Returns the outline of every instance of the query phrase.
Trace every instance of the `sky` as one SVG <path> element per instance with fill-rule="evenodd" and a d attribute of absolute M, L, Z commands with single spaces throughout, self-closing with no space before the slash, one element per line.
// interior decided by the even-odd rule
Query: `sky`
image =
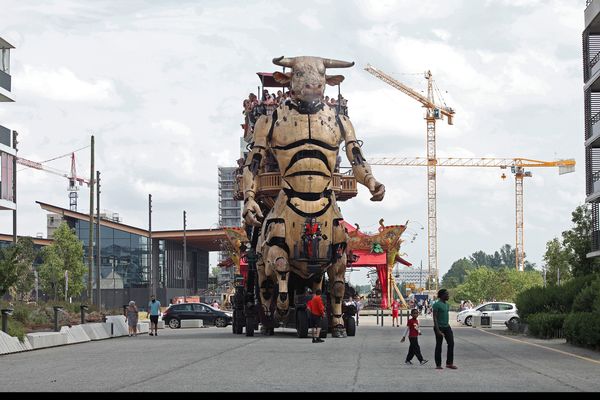
<path fill-rule="evenodd" d="M 96 142 L 95 165 L 101 173 L 101 208 L 119 213 L 125 224 L 147 228 L 147 194 L 153 197 L 153 230 L 182 229 L 182 211 L 186 209 L 188 229 L 218 227 L 217 166 L 234 166 L 239 155 L 243 99 L 260 85 L 256 72 L 281 70 L 271 62 L 274 57 L 308 55 L 356 62 L 353 68 L 328 70 L 328 74 L 343 74 L 342 93 L 348 100 L 349 115 L 366 157 L 426 157 L 426 124 L 421 104 L 363 70 L 368 63 L 420 92 L 427 90 L 423 72 L 430 70 L 446 105 L 456 110 L 454 125 L 437 121 L 437 157 L 519 157 L 550 161 L 574 157 L 577 171 L 560 177 L 556 168 L 533 168 L 524 185 L 524 243 L 527 260 L 541 267 L 547 242 L 572 227 L 571 212 L 585 200 L 584 132 L 582 52 L 585 1 L 492 0 L 432 1 L 392 0 L 237 1 L 57 1 L 2 0 L 0 7 L 0 36 L 16 47 L 11 52 L 11 76 L 16 103 L 0 103 L 0 124 L 19 132 L 19 156 L 34 161 L 47 160 L 87 146 L 93 133 Z M 515 182 L 511 172 L 493 168 L 438 168 L 437 181 L 438 263 L 441 278 L 454 261 L 480 250 L 491 254 L 507 243 L 515 247 Z M 358 196 L 339 205 L 346 220 L 360 225 L 362 231 L 376 231 L 380 217 L 389 225 L 409 222 L 401 252 L 408 261 L 427 270 L 427 169 L 420 167 L 373 166 L 374 176 L 387 187 L 383 202 L 369 202 L 370 192 L 360 185 Z M 46 234 L 46 214 L 35 200 L 69 208 L 66 178 L 23 167 L 18 171 L 18 235 Z M 89 177 L 90 149 L 76 151 L 78 175 Z M 0 212 L 0 233 L 12 233 L 12 212 Z M 89 211 L 89 190 L 83 186 L 79 193 L 79 211 Z M 69 171 L 69 157 L 46 163 L 55 169 Z M 352 283 L 366 284 L 366 270 L 348 273 Z M 325 95 L 337 95 L 337 88 L 329 87 Z"/>

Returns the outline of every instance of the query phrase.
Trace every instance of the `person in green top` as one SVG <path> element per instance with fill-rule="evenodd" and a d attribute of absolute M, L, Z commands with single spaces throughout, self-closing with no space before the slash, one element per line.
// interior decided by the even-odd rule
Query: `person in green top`
<path fill-rule="evenodd" d="M 453 333 L 449 324 L 449 305 L 446 303 L 449 298 L 449 293 L 447 289 L 440 289 L 438 292 L 438 301 L 433 304 L 433 312 L 434 330 L 436 338 L 435 357 L 436 369 L 442 369 L 442 349 L 443 339 L 446 338 L 447 348 L 446 368 L 453 369 L 458 369 L 453 363 L 453 356 L 454 344 Z"/>

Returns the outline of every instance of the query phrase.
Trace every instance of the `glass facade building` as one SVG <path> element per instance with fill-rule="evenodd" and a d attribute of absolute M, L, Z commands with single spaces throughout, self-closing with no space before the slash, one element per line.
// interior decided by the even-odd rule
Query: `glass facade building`
<path fill-rule="evenodd" d="M 100 264 L 101 288 L 106 289 L 116 286 L 120 288 L 147 288 L 149 284 L 150 253 L 148 237 L 100 225 Z M 67 218 L 70 227 L 74 229 L 78 237 L 83 243 L 85 256 L 89 251 L 89 221 Z M 97 253 L 94 252 L 94 265 L 97 265 Z M 93 230 L 93 241 L 97 239 L 94 225 Z M 94 276 L 93 280 L 96 285 L 96 277 Z"/>

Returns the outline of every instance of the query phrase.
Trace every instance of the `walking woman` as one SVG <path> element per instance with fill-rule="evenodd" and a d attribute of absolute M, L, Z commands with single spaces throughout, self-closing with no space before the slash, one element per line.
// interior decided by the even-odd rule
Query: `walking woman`
<path fill-rule="evenodd" d="M 128 303 L 126 319 L 128 323 L 129 332 L 129 336 L 137 336 L 138 311 L 138 308 L 133 300 Z"/>

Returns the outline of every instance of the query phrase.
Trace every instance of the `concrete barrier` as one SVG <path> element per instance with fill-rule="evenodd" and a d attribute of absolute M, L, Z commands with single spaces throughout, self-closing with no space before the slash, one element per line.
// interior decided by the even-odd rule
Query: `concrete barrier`
<path fill-rule="evenodd" d="M 90 323 L 88 324 L 81 325 L 83 329 L 88 336 L 92 340 L 97 340 L 108 339 L 110 336 L 110 324 L 108 327 L 108 331 L 107 331 L 105 323 Z"/>
<path fill-rule="evenodd" d="M 190 319 L 188 320 L 181 320 L 181 328 L 198 328 L 203 327 L 203 320 L 199 319 Z"/>
<path fill-rule="evenodd" d="M 157 329 L 165 329 L 165 322 L 161 319 L 159 319 L 157 325 Z M 138 322 L 144 323 L 148 323 L 149 327 L 150 325 L 150 320 L 148 319 L 143 319 L 145 320 L 141 320 Z"/>
<path fill-rule="evenodd" d="M 91 341 L 90 337 L 85 332 L 81 325 L 74 325 L 76 326 L 69 327 L 65 326 L 61 327 L 61 333 L 67 337 L 67 344 L 79 343 L 84 342 Z"/>
<path fill-rule="evenodd" d="M 124 315 L 113 315 L 111 316 L 106 316 L 106 325 L 109 336 L 111 333 L 111 323 L 112 325 L 112 337 L 123 336 L 128 336 L 129 332 L 128 326 Z"/>
<path fill-rule="evenodd" d="M 149 331 L 149 323 L 143 322 L 138 322 L 137 326 L 137 330 L 138 334 L 141 333 L 148 333 Z"/>
<path fill-rule="evenodd" d="M 26 335 L 33 349 L 37 349 L 41 348 L 58 346 L 67 344 L 67 337 L 60 332 L 34 332 Z"/>
<path fill-rule="evenodd" d="M 23 343 L 16 337 L 11 336 L 4 332 L 0 330 L 0 354 L 5 354 L 31 350 L 32 347 L 27 337 L 25 337 Z"/>

